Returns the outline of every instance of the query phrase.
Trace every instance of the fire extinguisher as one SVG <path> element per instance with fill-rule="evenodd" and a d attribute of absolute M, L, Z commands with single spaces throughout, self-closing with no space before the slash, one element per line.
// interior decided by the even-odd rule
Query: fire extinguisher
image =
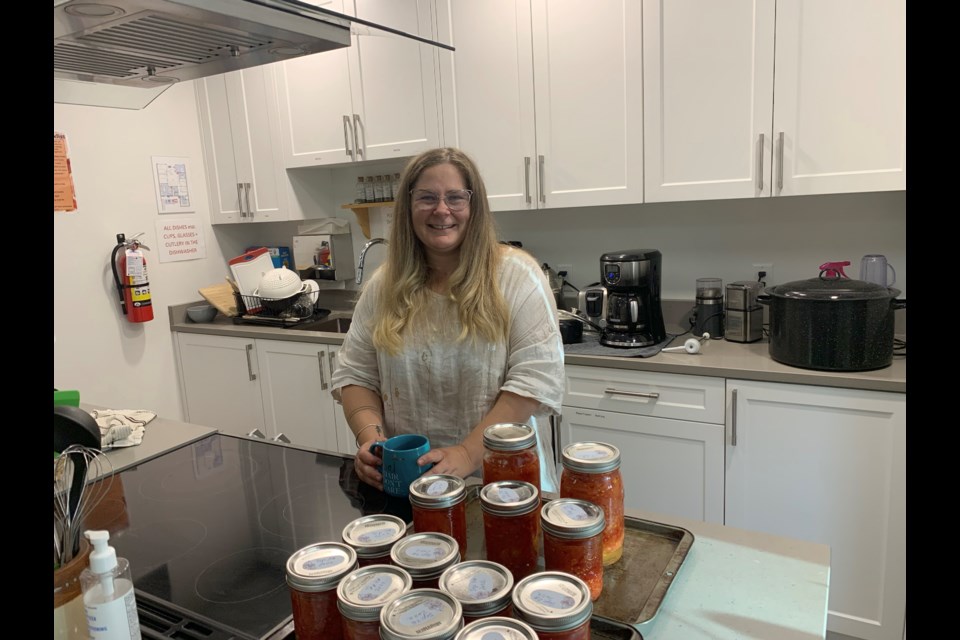
<path fill-rule="evenodd" d="M 150 321 L 154 318 L 145 256 L 142 250 L 150 248 L 137 240 L 144 233 L 137 233 L 129 242 L 123 234 L 116 234 L 117 244 L 114 248 L 111 257 L 111 265 L 123 313 L 131 323 L 140 323 Z"/>

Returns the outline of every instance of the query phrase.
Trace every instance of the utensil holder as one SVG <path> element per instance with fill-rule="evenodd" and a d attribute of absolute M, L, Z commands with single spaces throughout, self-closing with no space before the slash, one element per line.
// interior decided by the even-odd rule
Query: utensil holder
<path fill-rule="evenodd" d="M 79 640 L 89 638 L 89 634 L 83 601 L 80 579 L 80 574 L 89 564 L 89 558 L 92 547 L 84 536 L 80 543 L 80 551 L 73 559 L 61 567 L 54 570 L 54 640 Z"/>

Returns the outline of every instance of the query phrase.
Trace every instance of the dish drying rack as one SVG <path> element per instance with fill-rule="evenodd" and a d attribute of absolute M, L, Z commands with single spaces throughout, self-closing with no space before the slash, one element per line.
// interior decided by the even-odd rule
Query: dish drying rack
<path fill-rule="evenodd" d="M 293 327 L 303 323 L 322 319 L 330 314 L 330 310 L 316 307 L 320 291 L 307 291 L 281 300 L 265 299 L 259 296 L 242 294 L 234 292 L 237 309 L 239 315 L 233 318 L 234 324 L 250 324 L 266 326 Z"/>

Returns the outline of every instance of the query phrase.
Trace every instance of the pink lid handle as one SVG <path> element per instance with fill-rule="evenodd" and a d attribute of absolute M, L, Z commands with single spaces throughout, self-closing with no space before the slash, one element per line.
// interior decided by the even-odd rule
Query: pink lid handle
<path fill-rule="evenodd" d="M 842 268 L 851 264 L 850 261 L 833 261 L 824 263 L 819 267 L 820 271 L 820 277 L 823 278 L 830 279 L 849 278 Z"/>

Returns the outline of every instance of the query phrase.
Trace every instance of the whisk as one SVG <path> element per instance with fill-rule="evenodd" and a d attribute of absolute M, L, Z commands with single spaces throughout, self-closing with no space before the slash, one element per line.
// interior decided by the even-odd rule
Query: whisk
<path fill-rule="evenodd" d="M 85 518 L 96 508 L 110 489 L 114 480 L 112 463 L 100 450 L 80 445 L 72 445 L 65 448 L 54 461 L 54 566 L 62 566 L 69 561 L 79 552 L 80 540 Z"/>

